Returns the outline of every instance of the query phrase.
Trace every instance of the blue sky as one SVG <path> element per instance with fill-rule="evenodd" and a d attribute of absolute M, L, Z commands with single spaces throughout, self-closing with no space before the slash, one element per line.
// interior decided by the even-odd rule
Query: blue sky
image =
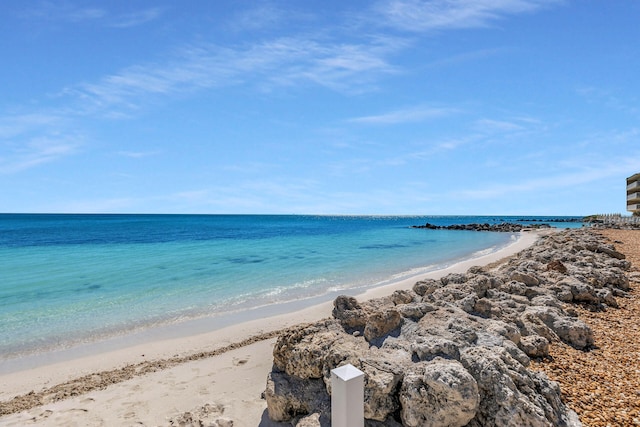
<path fill-rule="evenodd" d="M 625 211 L 625 178 L 640 171 L 640 1 L 555 0 L 187 1 L 59 1 L 10 1 L 0 2 L 0 212 L 244 213 L 581 215 Z"/>

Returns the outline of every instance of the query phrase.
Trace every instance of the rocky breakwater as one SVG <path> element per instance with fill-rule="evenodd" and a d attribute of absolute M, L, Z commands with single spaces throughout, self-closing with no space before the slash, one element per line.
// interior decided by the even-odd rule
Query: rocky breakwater
<path fill-rule="evenodd" d="M 494 224 L 484 223 L 480 224 L 476 223 L 466 224 L 456 224 L 445 226 L 436 225 L 429 223 L 422 225 L 411 226 L 411 228 L 435 230 L 455 230 L 478 231 L 505 232 L 519 232 L 525 229 L 547 229 L 552 227 L 547 224 L 533 224 L 526 226 L 516 223 L 504 222 L 502 223 Z"/>
<path fill-rule="evenodd" d="M 617 306 L 616 297 L 625 295 L 629 282 L 625 272 L 631 264 L 601 237 L 584 229 L 564 231 L 541 237 L 536 244 L 497 267 L 487 268 L 473 267 L 463 274 L 450 274 L 438 280 L 419 281 L 411 290 L 397 291 L 385 298 L 363 301 L 342 295 L 334 301 L 333 317 L 288 331 L 278 338 L 273 353 L 274 361 L 265 392 L 270 419 L 299 426 L 330 426 L 330 370 L 349 362 L 365 373 L 364 409 L 366 426 L 580 426 L 579 418 L 562 401 L 559 386 L 544 374 L 527 369 L 531 359 L 548 357 L 549 342 L 562 341 L 586 352 L 595 345 L 591 328 L 578 318 L 571 304 L 583 304 L 596 311 Z"/>

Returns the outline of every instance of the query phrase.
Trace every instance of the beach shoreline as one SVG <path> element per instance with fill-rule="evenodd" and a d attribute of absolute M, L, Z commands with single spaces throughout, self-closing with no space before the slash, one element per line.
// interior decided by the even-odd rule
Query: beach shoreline
<path fill-rule="evenodd" d="M 2 317 L 7 326 L 0 334 L 0 374 L 131 346 L 138 343 L 151 342 L 204 333 L 247 321 L 295 311 L 334 299 L 342 292 L 354 294 L 445 267 L 465 259 L 496 251 L 512 243 L 516 236 L 512 233 L 420 232 L 407 227 L 408 219 L 397 225 L 396 219 L 385 219 L 382 227 L 364 218 L 346 221 L 368 229 L 366 235 L 348 230 L 331 240 L 332 222 L 321 223 L 324 234 L 320 241 L 312 235 L 291 239 L 298 224 L 286 224 L 283 238 L 265 240 L 250 236 L 239 239 L 245 246 L 226 245 L 219 221 L 212 221 L 216 231 L 207 241 L 219 244 L 193 247 L 188 239 L 175 245 L 156 242 L 150 246 L 120 247 L 118 243 L 106 250 L 100 245 L 89 244 L 60 251 L 71 259 L 58 259 L 52 266 L 34 257 L 32 248 L 5 252 L 4 261 L 9 274 L 3 285 L 3 295 L 9 295 L 9 304 Z M 48 261 L 51 251 L 39 254 L 41 259 Z M 110 234 L 105 231 L 96 237 L 109 240 Z M 57 264 L 66 275 L 46 273 L 59 270 Z M 196 224 L 191 224 L 190 233 L 196 233 Z M 130 263 L 113 252 L 132 260 L 141 259 Z M 82 249 L 82 258 L 73 256 Z M 99 269 L 92 260 L 101 260 Z M 136 216 L 128 221 L 135 224 Z"/>
<path fill-rule="evenodd" d="M 250 381 L 255 390 L 263 389 L 266 375 L 271 366 L 271 351 L 275 338 L 263 339 L 280 330 L 297 324 L 315 321 L 331 315 L 332 300 L 284 313 L 230 325 L 210 332 L 176 338 L 146 342 L 122 348 L 50 363 L 44 363 L 39 366 L 0 374 L 0 380 L 4 385 L 0 393 L 0 401 L 6 402 L 14 397 L 41 390 L 51 388 L 75 378 L 94 375 L 100 372 L 114 370 L 148 361 L 166 360 L 176 356 L 188 359 L 190 355 L 203 354 L 208 351 L 228 347 L 233 349 L 222 354 L 191 361 L 188 363 L 201 363 L 208 360 L 208 369 L 215 373 L 226 365 L 221 361 L 240 353 L 245 353 L 250 357 L 241 356 L 238 360 L 248 360 L 237 364 L 236 369 L 259 369 L 260 375 Z M 444 268 L 375 288 L 353 295 L 362 300 L 385 296 L 399 289 L 410 289 L 415 282 L 427 278 L 437 278 L 453 272 L 464 272 L 470 267 L 490 264 L 521 251 L 535 242 L 541 232 L 522 232 L 514 242 L 494 252 L 462 261 Z M 241 411 L 241 419 L 259 419 L 262 413 L 255 413 L 255 407 L 253 411 Z M 236 348 L 233 343 L 244 342 L 251 342 L 251 344 Z M 166 413 L 152 422 L 157 423 L 167 419 Z M 61 405 L 64 400 L 50 405 Z M 190 406 L 180 407 L 185 410 L 190 410 Z M 187 363 L 179 363 L 174 369 Z M 259 405 L 260 412 L 265 409 Z"/>

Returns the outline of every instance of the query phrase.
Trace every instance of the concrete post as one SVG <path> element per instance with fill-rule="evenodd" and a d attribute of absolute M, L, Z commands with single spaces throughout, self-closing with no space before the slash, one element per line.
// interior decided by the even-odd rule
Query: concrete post
<path fill-rule="evenodd" d="M 350 364 L 349 364 L 331 370 L 331 413 L 332 427 L 364 427 L 364 373 Z"/>

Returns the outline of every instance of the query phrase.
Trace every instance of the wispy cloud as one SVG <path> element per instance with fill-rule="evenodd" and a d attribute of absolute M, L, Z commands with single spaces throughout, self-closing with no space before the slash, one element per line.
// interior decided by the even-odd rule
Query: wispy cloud
<path fill-rule="evenodd" d="M 0 118 L 0 137 L 12 140 L 12 144 L 21 146 L 25 151 L 18 150 L 3 158 L 2 173 L 16 172 L 72 154 L 76 145 L 57 137 L 72 129 L 85 117 L 106 118 L 132 117 L 139 109 L 159 100 L 188 96 L 190 92 L 196 92 L 246 83 L 259 90 L 270 90 L 275 87 L 323 86 L 331 90 L 348 92 L 369 90 L 371 82 L 378 77 L 395 71 L 386 58 L 396 50 L 401 42 L 395 38 L 363 40 L 359 43 L 344 43 L 320 37 L 291 37 L 264 41 L 240 47 L 228 48 L 207 44 L 185 47 L 169 57 L 166 61 L 131 66 L 97 80 L 64 88 L 57 99 L 60 103 L 49 112 L 45 111 Z M 133 158 L 149 154 L 131 151 L 119 153 Z"/>
<path fill-rule="evenodd" d="M 30 133 L 36 130 L 53 126 L 59 124 L 64 120 L 62 116 L 58 114 L 48 113 L 34 113 L 25 114 L 0 117 L 0 139 L 9 139 L 26 133 Z"/>
<path fill-rule="evenodd" d="M 450 136 L 445 136 L 435 139 L 416 142 L 404 152 L 402 147 L 395 151 L 393 156 L 385 158 L 384 165 L 398 166 L 417 161 L 421 161 L 432 158 L 436 155 L 461 149 L 463 147 L 486 145 L 496 140 L 501 141 L 510 140 L 514 137 L 539 133 L 544 127 L 540 121 L 530 117 L 522 116 L 506 119 L 493 119 L 483 118 L 468 120 L 459 120 L 456 127 L 459 132 L 452 132 Z M 431 116 L 427 114 L 424 120 L 458 114 L 472 114 L 474 111 L 448 107 L 443 109 L 442 114 L 437 114 L 437 108 Z M 395 113 L 389 113 L 389 122 L 394 123 Z M 380 123 L 386 123 L 386 115 L 380 115 Z M 408 120 L 413 117 L 410 114 L 406 116 Z M 379 123 L 375 119 L 370 123 Z M 397 123 L 405 123 L 399 119 Z M 397 116 L 403 117 L 402 113 Z"/>
<path fill-rule="evenodd" d="M 251 43 L 224 46 L 202 43 L 189 45 L 168 54 L 164 60 L 132 65 L 95 79 L 63 88 L 59 113 L 49 114 L 36 113 L 0 123 L 0 136 L 15 138 L 20 135 L 21 145 L 33 153 L 32 157 L 17 151 L 3 159 L 3 171 L 17 171 L 73 153 L 75 145 L 57 137 L 60 126 L 54 122 L 61 120 L 79 123 L 84 115 L 96 118 L 128 117 L 159 100 L 170 102 L 172 98 L 189 96 L 191 92 L 205 91 L 242 84 L 267 92 L 274 89 L 320 87 L 346 94 L 374 91 L 385 76 L 402 72 L 393 62 L 394 55 L 407 49 L 413 43 L 409 38 L 369 32 L 351 33 L 346 38 L 333 36 L 329 30 L 313 34 L 302 33 L 287 37 L 264 39 Z M 395 26 L 413 31 L 483 26 L 508 15 L 533 11 L 553 1 L 535 0 L 470 0 L 446 1 L 390 0 L 377 3 L 376 10 Z M 159 19 L 166 11 L 159 8 L 149 8 L 125 14 L 116 13 L 105 7 L 82 7 L 69 2 L 59 3 L 48 1 L 31 11 L 31 17 L 61 22 L 86 23 L 122 28 L 140 25 Z M 374 115 L 352 118 L 349 122 L 367 125 L 390 125 L 426 121 L 459 113 L 457 109 L 428 106 L 418 106 Z M 266 3 L 253 10 L 266 13 L 269 25 L 278 25 L 284 18 L 281 11 Z M 149 153 L 131 151 L 118 154 L 139 159 Z M 36 141 L 49 141 L 50 152 L 42 148 Z M 485 51 L 475 55 L 492 55 L 494 51 Z M 462 56 L 451 60 L 467 60 Z M 245 26 L 250 28 L 250 22 L 245 20 Z"/>
<path fill-rule="evenodd" d="M 290 21 L 292 17 L 292 12 L 287 12 L 270 4 L 261 4 L 254 8 L 243 11 L 235 16 L 235 17 L 229 25 L 230 28 L 235 31 L 253 31 L 267 29 L 275 28 L 285 20 Z"/>
<path fill-rule="evenodd" d="M 460 53 L 443 58 L 437 59 L 428 64 L 428 67 L 433 68 L 451 66 L 457 66 L 464 63 L 472 62 L 482 60 L 506 53 L 510 51 L 510 48 L 504 47 L 496 47 L 498 48 L 482 49 Z"/>
<path fill-rule="evenodd" d="M 141 25 L 154 20 L 161 16 L 163 10 L 159 8 L 152 8 L 121 14 L 114 14 L 108 10 L 102 7 L 87 7 L 77 6 L 68 2 L 61 2 L 43 1 L 35 6 L 24 10 L 21 16 L 27 19 L 34 19 L 49 22 L 80 24 L 85 23 L 96 23 L 105 27 L 126 28 Z"/>
<path fill-rule="evenodd" d="M 154 20 L 160 17 L 164 10 L 160 8 L 151 8 L 143 10 L 121 15 L 114 16 L 110 18 L 110 22 L 107 23 L 108 26 L 118 28 L 128 28 L 138 26 Z"/>
<path fill-rule="evenodd" d="M 384 159 L 382 164 L 389 166 L 402 166 L 417 161 L 421 161 L 432 159 L 435 155 L 452 151 L 464 146 L 476 143 L 482 139 L 478 134 L 471 134 L 457 137 L 453 136 L 445 139 L 425 142 L 419 147 L 409 150 L 404 153 L 400 152 Z"/>
<path fill-rule="evenodd" d="M 75 153 L 82 143 L 82 138 L 68 129 L 69 119 L 60 114 L 48 112 L 36 112 L 25 114 L 11 115 L 0 118 L 0 174 L 11 174 L 16 173 L 69 156 Z"/>
<path fill-rule="evenodd" d="M 158 155 L 161 151 L 120 151 L 115 154 L 124 157 L 136 159 L 150 157 Z"/>
<path fill-rule="evenodd" d="M 82 143 L 79 138 L 71 136 L 42 136 L 30 139 L 26 142 L 22 142 L 19 146 L 9 147 L 4 148 L 5 153 L 0 158 L 0 174 L 13 174 L 47 163 L 57 160 L 75 153 Z"/>
<path fill-rule="evenodd" d="M 470 199 L 490 199 L 503 197 L 518 193 L 528 193 L 552 189 L 556 191 L 573 188 L 608 178 L 615 177 L 622 179 L 627 176 L 625 171 L 631 171 L 638 167 L 638 162 L 632 159 L 621 158 L 606 162 L 601 161 L 596 165 L 589 166 L 584 164 L 584 160 L 579 161 L 580 166 L 563 173 L 512 182 L 507 184 L 502 183 L 491 185 L 484 185 L 480 188 L 457 192 L 455 195 Z"/>
<path fill-rule="evenodd" d="M 23 18 L 32 19 L 38 19 L 55 22 L 64 22 L 77 23 L 98 20 L 104 18 L 108 14 L 106 10 L 102 8 L 88 7 L 78 7 L 66 2 L 43 1 L 25 10 L 21 14 Z"/>
<path fill-rule="evenodd" d="M 419 32 L 437 30 L 477 28 L 490 26 L 496 21 L 509 15 L 513 15 L 532 12 L 541 8 L 559 2 L 552 0 L 386 0 L 378 3 L 376 9 L 383 17 L 385 22 L 396 28 L 407 31 Z"/>
<path fill-rule="evenodd" d="M 584 98 L 588 102 L 592 104 L 604 105 L 606 108 L 636 116 L 640 116 L 640 108 L 638 108 L 638 100 L 636 96 L 628 93 L 623 95 L 611 90 L 597 87 L 583 87 L 577 90 L 577 93 Z"/>
<path fill-rule="evenodd" d="M 414 122 L 420 122 L 436 118 L 450 116 L 461 111 L 455 108 L 420 106 L 416 107 L 397 110 L 377 115 L 365 116 L 349 119 L 348 121 L 352 123 L 371 124 L 390 125 Z"/>
<path fill-rule="evenodd" d="M 394 72 L 394 68 L 385 57 L 397 49 L 398 39 L 375 39 L 370 43 L 350 44 L 296 37 L 278 39 L 240 48 L 231 49 L 212 45 L 201 45 L 185 48 L 167 62 L 132 66 L 92 83 L 86 83 L 65 89 L 65 93 L 85 102 L 90 111 L 125 108 L 129 110 L 136 109 L 149 96 L 160 96 L 251 82 L 263 88 L 309 84 L 322 86 L 339 91 L 349 91 L 366 90 L 367 85 L 377 76 Z"/>
<path fill-rule="evenodd" d="M 524 130 L 525 128 L 522 124 L 511 121 L 488 119 L 478 119 L 474 124 L 474 128 L 484 133 L 491 133 L 498 132 L 502 133 L 507 132 L 511 132 Z"/>

